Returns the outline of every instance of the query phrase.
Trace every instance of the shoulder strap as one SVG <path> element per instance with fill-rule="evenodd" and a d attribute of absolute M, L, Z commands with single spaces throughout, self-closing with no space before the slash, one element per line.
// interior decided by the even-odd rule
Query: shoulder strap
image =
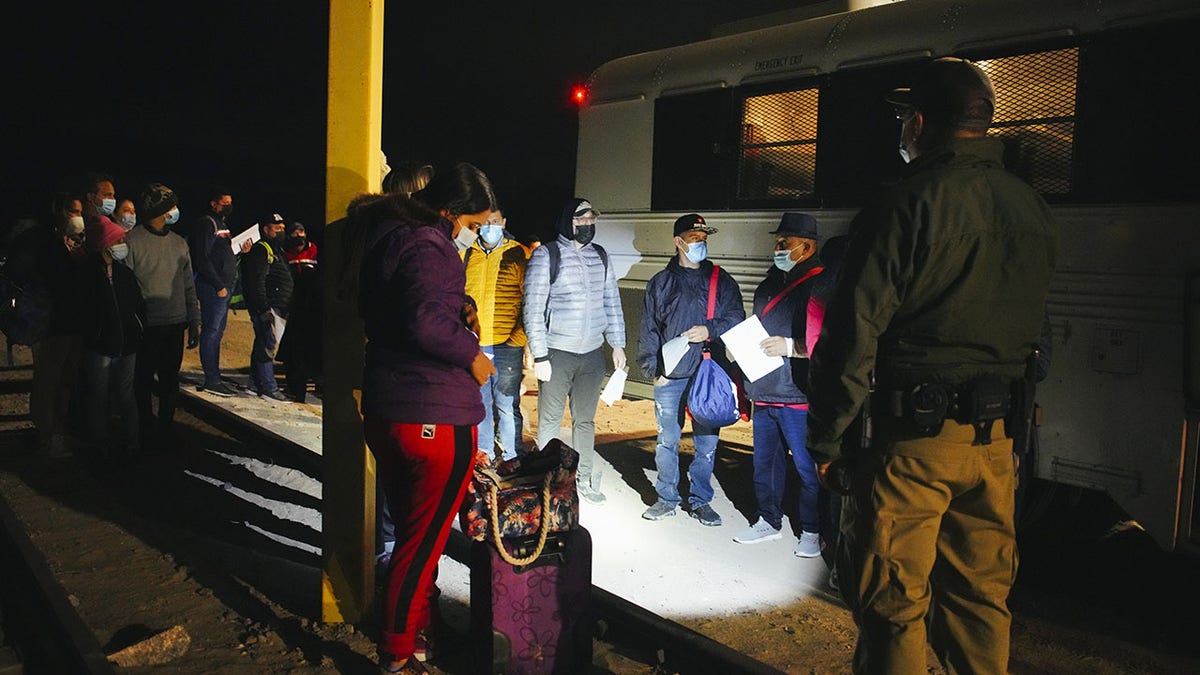
<path fill-rule="evenodd" d="M 561 257 L 561 252 L 556 241 L 552 241 L 547 244 L 546 248 L 549 255 L 550 271 L 549 277 L 551 286 L 557 280 Z"/>
<path fill-rule="evenodd" d="M 804 275 L 791 283 L 770 301 L 763 309 L 761 316 L 764 317 L 769 313 L 774 306 L 788 294 L 802 283 L 812 277 L 822 272 L 825 268 L 818 266 L 812 269 Z"/>
<path fill-rule="evenodd" d="M 274 263 L 275 257 L 273 249 L 269 243 L 265 241 L 260 240 L 258 243 L 266 249 L 267 261 L 269 265 Z"/>
<path fill-rule="evenodd" d="M 464 269 L 466 269 L 470 258 L 474 249 L 474 245 L 465 250 L 463 258 Z"/>
<path fill-rule="evenodd" d="M 714 319 L 717 290 L 718 277 L 720 270 L 719 266 L 714 264 L 712 274 L 710 280 L 707 307 L 707 314 L 706 319 L 710 320 Z"/>
<path fill-rule="evenodd" d="M 553 285 L 557 278 L 561 261 L 561 252 L 558 246 L 557 242 L 552 242 L 546 246 L 550 259 L 550 284 Z M 603 263 L 605 278 L 607 278 L 608 259 L 608 255 L 605 249 L 601 246 L 597 244 L 593 244 Z"/>

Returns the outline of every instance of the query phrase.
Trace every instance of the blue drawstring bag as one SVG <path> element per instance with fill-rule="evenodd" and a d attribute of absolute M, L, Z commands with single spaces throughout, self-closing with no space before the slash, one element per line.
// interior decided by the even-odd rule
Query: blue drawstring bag
<path fill-rule="evenodd" d="M 740 419 L 737 391 L 731 378 L 721 366 L 713 360 L 706 349 L 693 380 L 688 398 L 687 409 L 694 422 L 711 427 L 729 426 Z"/>

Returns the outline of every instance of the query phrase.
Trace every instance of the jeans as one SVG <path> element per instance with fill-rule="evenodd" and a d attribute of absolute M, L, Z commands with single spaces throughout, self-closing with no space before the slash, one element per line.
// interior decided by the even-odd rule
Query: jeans
<path fill-rule="evenodd" d="M 522 418 L 519 407 L 520 384 L 523 374 L 524 347 L 499 344 L 492 346 L 482 346 L 481 350 L 492 357 L 497 372 L 481 387 L 485 416 L 478 428 L 478 448 L 490 457 L 494 455 L 495 445 L 499 445 L 502 460 L 514 459 L 521 444 Z"/>
<path fill-rule="evenodd" d="M 542 448 L 553 439 L 558 438 L 563 414 L 569 396 L 572 425 L 572 446 L 579 454 L 577 480 L 581 483 L 593 486 L 593 463 L 595 455 L 595 426 L 594 419 L 605 371 L 604 357 L 601 348 L 582 355 L 550 348 L 551 378 L 548 382 L 539 382 L 537 447 Z"/>
<path fill-rule="evenodd" d="M 159 431 L 166 430 L 173 420 L 179 393 L 178 384 L 184 348 L 184 335 L 186 324 L 146 327 L 136 358 L 134 388 L 138 409 L 138 418 L 143 430 L 147 430 L 156 420 Z M 153 413 L 151 403 L 151 395 L 156 393 L 159 401 L 157 419 Z"/>
<path fill-rule="evenodd" d="M 655 486 L 659 499 L 676 506 L 682 501 L 678 491 L 679 471 L 679 447 L 685 415 L 690 379 L 671 379 L 665 384 L 654 386 L 655 411 L 658 437 L 655 454 L 655 462 L 658 473 Z M 715 494 L 711 482 L 719 432 L 718 428 L 701 425 L 692 420 L 692 426 L 695 455 L 688 470 L 690 489 L 689 503 L 693 508 L 709 503 Z"/>
<path fill-rule="evenodd" d="M 787 472 L 787 451 L 791 451 L 793 463 L 800 477 L 799 516 L 802 531 L 816 533 L 820 532 L 819 509 L 819 486 L 815 465 L 805 446 L 807 410 L 777 406 L 755 405 L 753 415 L 753 481 L 759 515 L 774 528 L 779 529 L 782 524 L 782 505 Z"/>
<path fill-rule="evenodd" d="M 220 348 L 227 321 L 230 296 L 229 292 L 223 297 L 218 297 L 217 293 L 220 289 L 198 279 L 195 285 L 201 311 L 201 330 L 198 350 L 204 373 L 205 386 L 213 386 L 221 382 L 220 367 Z"/>
<path fill-rule="evenodd" d="M 274 371 L 274 359 L 286 323 L 280 318 L 276 327 L 278 314 L 271 308 L 269 317 L 264 319 L 251 312 L 251 321 L 255 336 L 250 357 L 251 375 L 251 382 L 260 394 L 269 394 L 279 390 Z"/>
<path fill-rule="evenodd" d="M 106 445 L 110 444 L 110 418 L 114 412 L 119 416 L 123 435 L 122 442 L 132 450 L 139 448 L 139 416 L 133 387 L 135 374 L 136 354 L 114 357 L 87 350 L 84 356 L 84 363 L 87 386 L 87 396 L 85 400 L 86 420 L 89 437 L 95 441 Z"/>

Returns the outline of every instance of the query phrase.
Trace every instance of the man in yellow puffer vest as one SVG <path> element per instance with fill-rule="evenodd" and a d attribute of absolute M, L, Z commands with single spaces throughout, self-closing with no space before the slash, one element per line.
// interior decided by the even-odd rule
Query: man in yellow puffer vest
<path fill-rule="evenodd" d="M 480 347 L 493 361 L 497 371 L 482 387 L 485 417 L 478 427 L 478 449 L 490 456 L 505 460 L 514 458 L 521 444 L 523 419 L 520 410 L 520 387 L 523 374 L 523 361 L 526 338 L 521 321 L 523 289 L 529 251 L 505 230 L 506 221 L 501 210 L 491 212 L 486 223 L 480 227 L 476 242 L 463 252 L 466 280 L 466 292 L 476 303 L 480 327 Z"/>

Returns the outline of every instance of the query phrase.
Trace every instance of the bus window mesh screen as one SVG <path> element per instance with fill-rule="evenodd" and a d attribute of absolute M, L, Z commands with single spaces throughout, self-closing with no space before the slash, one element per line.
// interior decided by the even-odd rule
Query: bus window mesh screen
<path fill-rule="evenodd" d="M 738 174 L 738 200 L 789 199 L 808 197 L 814 194 L 818 96 L 818 89 L 805 89 L 745 98 L 742 113 L 742 128 Z"/>
<path fill-rule="evenodd" d="M 976 62 L 990 77 L 996 93 L 996 108 L 989 134 L 1004 140 L 1006 147 L 1006 165 L 1043 194 L 1068 194 L 1071 190 L 1071 162 L 1074 137 L 1078 62 L 1078 49 L 1071 48 Z"/>

